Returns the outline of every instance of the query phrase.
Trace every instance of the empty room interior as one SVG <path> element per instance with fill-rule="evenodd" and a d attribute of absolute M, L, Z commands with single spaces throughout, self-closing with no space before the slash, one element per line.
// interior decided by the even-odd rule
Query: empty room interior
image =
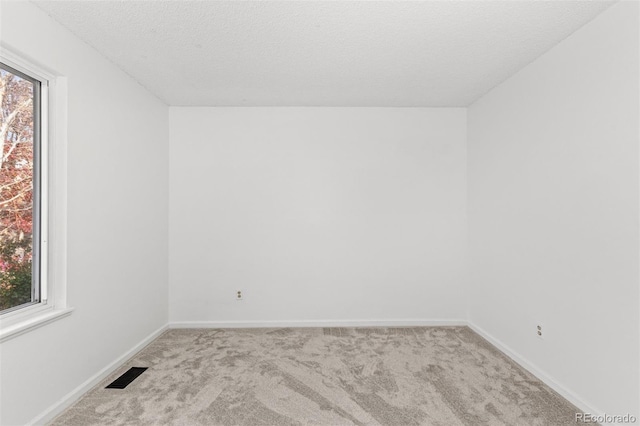
<path fill-rule="evenodd" d="M 0 425 L 513 425 L 640 424 L 640 4 L 635 1 L 114 1 L 0 0 Z"/>

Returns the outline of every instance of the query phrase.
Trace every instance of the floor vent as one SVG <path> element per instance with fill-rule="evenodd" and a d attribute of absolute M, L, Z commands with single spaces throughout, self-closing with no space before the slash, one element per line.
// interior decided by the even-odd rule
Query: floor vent
<path fill-rule="evenodd" d="M 145 367 L 132 367 L 118 378 L 105 388 L 124 389 L 139 376 L 148 368 Z"/>

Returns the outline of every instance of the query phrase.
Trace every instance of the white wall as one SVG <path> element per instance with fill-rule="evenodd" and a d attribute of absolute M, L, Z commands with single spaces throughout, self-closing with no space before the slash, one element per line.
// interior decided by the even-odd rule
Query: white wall
<path fill-rule="evenodd" d="M 468 109 L 469 221 L 471 266 L 470 295 L 470 321 L 508 347 L 590 407 L 611 414 L 638 413 L 639 307 L 639 230 L 639 166 L 638 3 L 621 1 L 475 103 Z M 536 324 L 543 324 L 544 339 L 536 338 Z"/>
<path fill-rule="evenodd" d="M 76 309 L 71 316 L 0 344 L 2 390 L 0 404 L 0 423 L 4 425 L 23 424 L 37 416 L 167 322 L 168 108 L 113 65 L 28 2 L 2 2 L 1 42 L 68 78 L 68 304 Z"/>
<path fill-rule="evenodd" d="M 368 321 L 462 319 L 466 310 L 461 302 L 463 274 L 462 267 L 466 237 L 466 152 L 466 114 L 464 109 L 306 108 L 212 108 L 170 107 L 170 322 L 231 322 Z M 236 288 L 244 291 L 245 301 L 234 300 Z"/>

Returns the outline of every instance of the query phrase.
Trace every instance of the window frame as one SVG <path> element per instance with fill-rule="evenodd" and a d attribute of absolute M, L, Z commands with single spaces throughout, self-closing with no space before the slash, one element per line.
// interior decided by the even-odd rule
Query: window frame
<path fill-rule="evenodd" d="M 20 70 L 0 59 L 0 68 L 27 81 L 31 82 L 33 86 L 33 171 L 32 220 L 32 265 L 31 288 L 31 301 L 0 311 L 2 317 L 12 312 L 24 309 L 41 303 L 47 305 L 47 280 L 46 268 L 43 268 L 42 261 L 47 258 L 47 236 L 46 232 L 47 214 L 47 205 L 42 200 L 47 198 L 47 157 L 43 153 L 43 147 L 46 153 L 47 136 L 46 117 L 48 113 L 48 80 Z"/>
<path fill-rule="evenodd" d="M 34 135 L 37 130 L 39 134 L 38 152 L 36 157 L 34 139 L 34 195 L 36 178 L 39 184 L 37 201 L 34 197 L 34 211 L 38 211 L 38 234 L 37 243 L 34 231 L 34 254 L 38 244 L 39 301 L 21 305 L 5 310 L 0 315 L 0 343 L 35 328 L 70 314 L 73 309 L 68 307 L 66 299 L 67 219 L 67 165 L 66 134 L 67 80 L 35 62 L 15 52 L 0 42 L 0 62 L 33 80 L 40 81 L 39 105 L 40 119 L 37 128 L 34 114 Z M 34 93 L 34 105 L 36 101 Z"/>

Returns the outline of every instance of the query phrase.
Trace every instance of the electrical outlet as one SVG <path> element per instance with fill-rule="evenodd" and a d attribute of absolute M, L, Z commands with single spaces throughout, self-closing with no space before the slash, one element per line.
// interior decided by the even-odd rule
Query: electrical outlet
<path fill-rule="evenodd" d="M 242 301 L 243 299 L 243 295 L 242 290 L 237 290 L 236 295 L 236 300 L 238 301 Z"/>
<path fill-rule="evenodd" d="M 543 329 L 542 325 L 537 325 L 536 329 L 536 333 L 539 338 L 543 338 Z"/>

